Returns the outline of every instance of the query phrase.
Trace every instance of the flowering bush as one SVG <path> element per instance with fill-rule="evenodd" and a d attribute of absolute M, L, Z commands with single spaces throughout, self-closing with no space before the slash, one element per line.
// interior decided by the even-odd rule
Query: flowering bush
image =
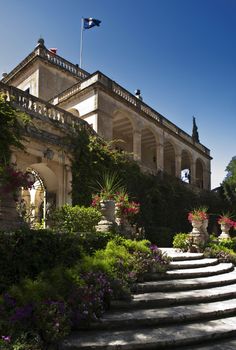
<path fill-rule="evenodd" d="M 235 229 L 236 229 L 236 222 L 230 218 L 230 215 L 224 214 L 226 215 L 221 215 L 218 219 L 218 224 L 221 224 L 219 225 L 223 224 L 228 225 L 231 229 L 231 227 Z"/>
<path fill-rule="evenodd" d="M 133 269 L 136 273 L 136 280 L 142 280 L 144 274 L 152 272 L 159 273 L 165 272 L 168 265 L 170 261 L 170 258 L 157 247 L 157 246 L 153 244 L 148 247 L 149 248 L 147 252 L 145 252 L 137 251 L 133 253 L 134 261 L 134 265 Z"/>
<path fill-rule="evenodd" d="M 42 340 L 46 343 L 54 343 L 61 339 L 70 333 L 71 328 L 70 319 L 70 311 L 65 302 L 56 300 L 51 300 L 49 299 L 36 304 L 35 307 L 35 314 L 34 316 L 35 326 L 41 336 Z"/>
<path fill-rule="evenodd" d="M 67 335 L 68 335 L 71 329 L 71 325 L 69 319 L 70 314 L 67 306 L 63 301 L 41 300 L 35 300 L 30 303 L 25 303 L 24 305 L 20 305 L 20 301 L 15 297 L 11 296 L 9 293 L 5 293 L 2 298 L 0 306 L 0 314 L 1 318 L 0 327 L 0 334 L 7 334 L 7 336 L 3 335 L 1 337 L 2 343 L 9 345 L 9 349 L 13 349 L 16 344 L 18 345 L 17 349 L 27 349 L 31 350 L 42 349 L 40 345 L 45 344 L 55 343 Z M 7 349 L 7 347 L 1 348 L 1 341 L 0 343 L 0 349 Z M 26 347 L 29 343 L 33 343 L 30 347 Z M 26 345 L 22 347 L 23 339 Z M 30 334 L 26 333 L 30 330 Z"/>
<path fill-rule="evenodd" d="M 80 328 L 86 326 L 88 326 L 91 321 L 94 321 L 100 318 L 109 305 L 109 301 L 112 294 L 112 290 L 110 284 L 107 277 L 104 273 L 100 272 L 88 272 L 80 276 L 85 285 L 78 287 L 80 288 L 76 287 L 72 290 L 68 300 L 68 303 L 72 311 L 72 326 L 75 328 Z"/>
<path fill-rule="evenodd" d="M 127 193 L 124 193 L 120 192 L 122 193 L 117 193 L 114 198 L 116 203 L 116 216 L 119 217 L 125 217 L 129 219 L 131 219 L 140 212 L 140 204 L 136 202 L 132 201 L 129 201 L 129 198 Z"/>
<path fill-rule="evenodd" d="M 203 207 L 204 208 L 195 209 L 192 211 L 188 213 L 188 219 L 190 222 L 195 221 L 200 221 L 207 220 L 208 218 L 207 209 Z"/>
<path fill-rule="evenodd" d="M 5 195 L 3 194 L 11 193 L 16 194 L 17 190 L 22 187 L 25 189 L 30 188 L 32 188 L 33 184 L 33 183 L 30 177 L 29 173 L 24 173 L 21 171 L 15 169 L 14 166 L 10 165 L 0 165 L 0 195 Z"/>

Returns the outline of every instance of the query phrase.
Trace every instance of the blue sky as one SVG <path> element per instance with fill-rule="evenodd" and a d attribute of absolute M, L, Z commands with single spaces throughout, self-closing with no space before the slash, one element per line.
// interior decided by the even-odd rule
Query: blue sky
<path fill-rule="evenodd" d="M 95 0 L 7 0 L 0 0 L 0 73 L 9 71 L 33 50 L 40 36 L 44 37 L 46 46 L 58 48 L 58 54 L 74 63 L 79 63 L 80 31 L 81 17 L 93 17 L 102 21 L 101 26 L 86 30 L 84 34 L 83 68 L 91 73 L 98 69 L 133 93 L 136 88 L 141 89 L 144 101 L 188 133 L 192 133 L 192 115 L 196 118 L 201 143 L 210 148 L 212 157 L 212 189 L 225 178 L 225 167 L 236 153 L 236 0 Z"/>

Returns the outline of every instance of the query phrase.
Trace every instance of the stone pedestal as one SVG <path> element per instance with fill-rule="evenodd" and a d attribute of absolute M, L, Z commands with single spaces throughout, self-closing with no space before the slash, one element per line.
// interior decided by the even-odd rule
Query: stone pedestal
<path fill-rule="evenodd" d="M 100 209 L 102 216 L 102 218 L 96 227 L 96 230 L 102 232 L 106 232 L 110 231 L 113 227 L 115 223 L 115 202 L 112 200 L 102 200 L 100 203 Z"/>
<path fill-rule="evenodd" d="M 197 252 L 201 251 L 201 249 L 206 243 L 209 237 L 207 230 L 208 220 L 193 220 L 192 222 L 192 226 L 193 228 L 190 234 L 191 246 L 191 250 L 195 252 Z"/>
<path fill-rule="evenodd" d="M 220 224 L 222 233 L 220 234 L 219 239 L 219 240 L 228 239 L 230 238 L 229 232 L 230 228 L 230 225 L 226 224 Z"/>
<path fill-rule="evenodd" d="M 24 221 L 23 220 L 19 215 L 17 212 L 16 207 L 16 203 L 11 193 L 7 194 L 6 193 L 3 197 L 1 194 L 0 203 L 0 230 L 5 231 L 9 231 L 13 230 L 18 229 L 25 225 Z"/>

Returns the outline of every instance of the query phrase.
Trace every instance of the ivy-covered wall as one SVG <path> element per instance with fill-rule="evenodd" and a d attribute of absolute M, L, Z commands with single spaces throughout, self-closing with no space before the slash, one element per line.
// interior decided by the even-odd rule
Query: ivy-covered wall
<path fill-rule="evenodd" d="M 113 171 L 117 172 L 132 199 L 140 202 L 141 209 L 138 219 L 138 224 L 145 228 L 146 236 L 153 241 L 161 245 L 171 245 L 173 235 L 177 232 L 189 232 L 191 227 L 187 220 L 188 211 L 201 205 L 208 206 L 210 213 L 216 213 L 220 211 L 223 205 L 216 193 L 206 192 L 196 193 L 188 186 L 176 178 L 164 173 L 160 173 L 155 176 L 142 173 L 137 163 L 132 160 L 132 155 L 120 152 L 112 148 L 112 144 L 105 142 L 96 136 L 91 136 L 84 130 L 78 130 L 76 136 L 71 140 L 70 147 L 73 151 L 73 161 L 72 166 L 73 178 L 72 191 L 73 205 L 78 204 L 88 206 L 91 204 L 91 197 L 95 190 L 95 185 L 101 174 L 107 171 Z"/>

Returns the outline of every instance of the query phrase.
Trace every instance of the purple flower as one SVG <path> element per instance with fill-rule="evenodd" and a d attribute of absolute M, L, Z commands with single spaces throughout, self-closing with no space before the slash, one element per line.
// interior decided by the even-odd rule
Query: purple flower
<path fill-rule="evenodd" d="M 33 308 L 31 304 L 20 307 L 19 307 L 15 309 L 15 315 L 14 313 L 10 320 L 13 323 L 23 321 L 25 319 L 27 319 L 31 317 L 32 312 Z"/>
<path fill-rule="evenodd" d="M 3 336 L 0 338 L 4 341 L 9 343 L 11 341 L 11 337 L 9 336 Z"/>
<path fill-rule="evenodd" d="M 158 250 L 158 247 L 154 244 L 153 243 L 150 247 L 150 250 L 154 252 Z"/>

